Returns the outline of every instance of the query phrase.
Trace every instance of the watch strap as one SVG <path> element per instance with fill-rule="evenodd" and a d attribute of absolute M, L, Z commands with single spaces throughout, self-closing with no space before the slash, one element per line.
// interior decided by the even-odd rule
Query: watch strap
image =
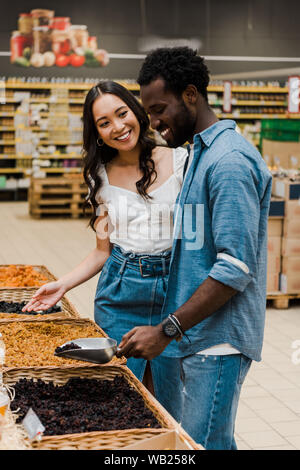
<path fill-rule="evenodd" d="M 180 335 L 180 340 L 184 335 L 187 338 L 190 343 L 192 343 L 191 342 L 188 336 L 182 329 L 180 322 L 175 315 L 171 314 L 169 314 L 168 317 L 176 327 Z"/>

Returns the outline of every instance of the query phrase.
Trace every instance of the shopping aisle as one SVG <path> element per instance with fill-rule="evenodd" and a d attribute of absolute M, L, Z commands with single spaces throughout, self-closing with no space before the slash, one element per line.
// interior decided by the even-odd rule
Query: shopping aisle
<path fill-rule="evenodd" d="M 300 449 L 300 366 L 293 363 L 291 355 L 297 351 L 291 345 L 298 339 L 300 348 L 300 302 L 285 310 L 277 310 L 268 308 L 262 362 L 254 363 L 244 385 L 237 418 L 236 437 L 239 449 Z M 0 203 L 0 213 L 2 221 L 0 233 L 0 264 L 16 263 L 27 264 L 44 264 L 58 277 L 69 271 L 84 258 L 95 245 L 95 236 L 91 229 L 87 228 L 87 219 L 49 219 L 35 220 L 28 217 L 28 203 Z M 97 281 L 96 277 L 83 285 L 78 287 L 67 295 L 82 316 L 93 319 L 93 299 Z M 300 351 L 298 357 L 300 362 Z"/>

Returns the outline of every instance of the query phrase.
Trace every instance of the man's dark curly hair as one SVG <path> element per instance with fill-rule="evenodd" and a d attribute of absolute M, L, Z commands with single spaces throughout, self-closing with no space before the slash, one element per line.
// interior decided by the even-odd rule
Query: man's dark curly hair
<path fill-rule="evenodd" d="M 158 78 L 164 79 L 166 90 L 172 91 L 175 95 L 180 96 L 189 84 L 193 84 L 201 94 L 208 102 L 207 93 L 207 87 L 209 83 L 209 72 L 203 58 L 197 55 L 197 51 L 192 50 L 188 47 L 175 47 L 173 48 L 159 48 L 150 53 L 146 58 L 141 68 L 137 81 L 140 86 L 147 85 Z"/>

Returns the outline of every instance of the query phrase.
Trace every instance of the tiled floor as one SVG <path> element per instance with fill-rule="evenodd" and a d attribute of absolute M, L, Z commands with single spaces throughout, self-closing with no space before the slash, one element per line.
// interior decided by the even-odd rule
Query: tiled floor
<path fill-rule="evenodd" d="M 291 305 L 288 310 L 267 309 L 263 359 L 260 363 L 253 363 L 242 390 L 236 425 L 236 438 L 239 449 L 264 449 L 293 450 L 300 449 L 300 302 Z M 87 220 L 51 219 L 34 220 L 29 217 L 27 203 L 0 203 L 1 228 L 0 233 L 0 263 L 44 264 L 58 277 L 69 271 L 81 261 L 95 246 L 95 237 L 92 231 L 87 228 Z M 83 317 L 93 318 L 93 299 L 97 281 L 96 277 L 68 293 L 69 298 Z"/>

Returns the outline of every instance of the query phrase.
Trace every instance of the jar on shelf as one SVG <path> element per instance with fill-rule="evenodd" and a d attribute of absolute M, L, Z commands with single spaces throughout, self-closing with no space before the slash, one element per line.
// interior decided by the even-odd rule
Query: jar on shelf
<path fill-rule="evenodd" d="M 10 42 L 11 55 L 10 60 L 12 64 L 17 58 L 22 57 L 23 51 L 27 41 L 27 37 L 22 34 L 18 31 L 13 31 L 12 34 Z"/>
<path fill-rule="evenodd" d="M 27 35 L 32 34 L 33 23 L 32 16 L 30 13 L 22 13 L 19 15 L 18 24 L 18 29 L 21 34 Z"/>
<path fill-rule="evenodd" d="M 89 34 L 86 25 L 72 25 L 70 28 L 71 35 L 71 39 L 72 47 L 74 50 L 78 47 L 82 48 L 84 49 L 88 47 L 88 42 Z"/>
<path fill-rule="evenodd" d="M 88 48 L 94 51 L 98 49 L 97 43 L 97 39 L 96 36 L 92 36 L 88 37 Z"/>
<path fill-rule="evenodd" d="M 70 32 L 68 31 L 61 30 L 57 29 L 53 29 L 52 32 L 51 36 L 52 40 L 52 50 L 56 55 L 59 54 L 66 54 L 70 51 L 71 47 Z"/>
<path fill-rule="evenodd" d="M 50 24 L 50 28 L 54 30 L 58 30 L 65 31 L 69 30 L 70 26 L 71 26 L 70 19 L 69 17 L 55 17 L 51 19 Z"/>
<path fill-rule="evenodd" d="M 54 11 L 50 10 L 42 9 L 33 9 L 35 10 L 31 10 L 31 13 L 33 21 L 33 27 L 45 26 L 49 26 L 50 22 L 54 16 Z"/>
<path fill-rule="evenodd" d="M 42 54 L 48 51 L 51 51 L 51 36 L 50 31 L 48 26 L 39 26 L 33 28 L 33 52 L 36 53 L 40 53 Z"/>

